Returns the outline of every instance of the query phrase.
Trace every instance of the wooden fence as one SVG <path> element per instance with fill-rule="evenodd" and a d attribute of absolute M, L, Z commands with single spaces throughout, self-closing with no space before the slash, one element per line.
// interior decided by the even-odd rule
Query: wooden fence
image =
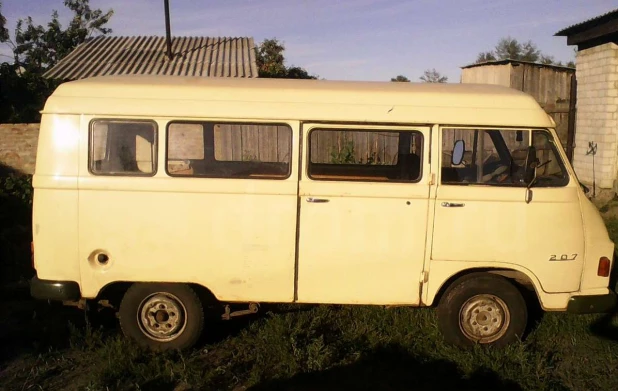
<path fill-rule="evenodd" d="M 576 95 L 576 88 L 575 69 L 565 67 L 511 60 L 504 60 L 466 66 L 462 71 L 462 83 L 483 83 L 504 85 L 531 95 L 554 120 L 556 124 L 556 132 L 571 161 L 573 152 L 575 135 Z"/>
<path fill-rule="evenodd" d="M 317 163 L 344 162 L 365 164 L 369 163 L 380 164 L 396 164 L 399 151 L 399 145 L 400 131 L 353 131 L 331 130 L 314 130 L 310 137 L 310 162 Z M 422 136 L 418 133 L 411 132 L 411 144 L 409 152 L 418 153 L 422 145 Z"/>

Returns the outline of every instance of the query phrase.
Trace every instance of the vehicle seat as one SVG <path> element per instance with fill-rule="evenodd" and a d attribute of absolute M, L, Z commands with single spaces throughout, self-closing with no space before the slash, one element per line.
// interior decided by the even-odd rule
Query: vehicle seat
<path fill-rule="evenodd" d="M 399 159 L 398 164 L 401 168 L 400 173 L 400 178 L 407 180 L 415 180 L 419 178 L 421 169 L 421 160 L 419 156 L 413 153 L 409 153 L 407 154 L 399 154 L 398 159 Z"/>

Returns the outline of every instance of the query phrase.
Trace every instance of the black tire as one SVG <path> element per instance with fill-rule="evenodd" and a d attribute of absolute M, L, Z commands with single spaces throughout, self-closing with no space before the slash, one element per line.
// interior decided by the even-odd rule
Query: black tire
<path fill-rule="evenodd" d="M 468 347 L 477 344 L 502 347 L 521 339 L 525 332 L 528 320 L 528 311 L 526 303 L 520 291 L 507 279 L 498 275 L 486 273 L 472 273 L 453 282 L 448 288 L 440 300 L 437 311 L 439 328 L 447 342 L 462 347 Z"/>
<path fill-rule="evenodd" d="M 155 350 L 181 350 L 190 348 L 195 345 L 202 333 L 204 326 L 204 316 L 203 305 L 193 289 L 189 286 L 184 284 L 154 283 L 135 283 L 127 290 L 120 304 L 119 315 L 121 329 L 126 336 L 136 341 L 139 345 Z"/>

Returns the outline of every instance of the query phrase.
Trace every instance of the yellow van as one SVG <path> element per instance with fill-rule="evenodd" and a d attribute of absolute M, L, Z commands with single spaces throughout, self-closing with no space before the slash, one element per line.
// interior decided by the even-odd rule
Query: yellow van
<path fill-rule="evenodd" d="M 203 331 L 205 309 L 220 309 L 223 319 L 258 311 L 260 303 L 310 303 L 437 307 L 440 330 L 448 341 L 463 346 L 477 343 L 502 346 L 523 337 L 531 296 L 545 311 L 608 312 L 616 307 L 616 294 L 610 281 L 615 247 L 598 212 L 586 196 L 556 136 L 554 123 L 532 97 L 513 89 L 491 85 L 132 76 L 94 77 L 61 85 L 48 100 L 43 110 L 34 179 L 33 247 L 36 276 L 31 283 L 32 297 L 72 304 L 104 300 L 117 310 L 123 332 L 143 345 L 158 349 L 190 348 Z"/>

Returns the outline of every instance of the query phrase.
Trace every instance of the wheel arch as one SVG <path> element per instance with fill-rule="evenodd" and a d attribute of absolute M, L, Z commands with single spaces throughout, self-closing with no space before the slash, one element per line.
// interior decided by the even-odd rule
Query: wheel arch
<path fill-rule="evenodd" d="M 540 283 L 533 277 L 521 270 L 505 267 L 475 267 L 452 273 L 449 277 L 443 280 L 433 295 L 429 292 L 427 299 L 427 305 L 434 307 L 438 304 L 443 296 L 450 286 L 457 281 L 466 276 L 477 273 L 485 273 L 499 275 L 504 277 L 513 283 L 520 291 L 526 300 L 535 300 L 535 304 L 542 305 L 542 301 L 540 293 Z"/>
<path fill-rule="evenodd" d="M 192 288 L 198 296 L 204 306 L 214 305 L 220 302 L 210 289 L 200 284 L 187 282 L 173 282 L 151 281 L 114 281 L 109 283 L 108 283 L 101 288 L 95 298 L 96 301 L 107 300 L 111 304 L 117 308 L 124 295 L 131 285 L 138 283 L 162 283 L 185 284 Z"/>

